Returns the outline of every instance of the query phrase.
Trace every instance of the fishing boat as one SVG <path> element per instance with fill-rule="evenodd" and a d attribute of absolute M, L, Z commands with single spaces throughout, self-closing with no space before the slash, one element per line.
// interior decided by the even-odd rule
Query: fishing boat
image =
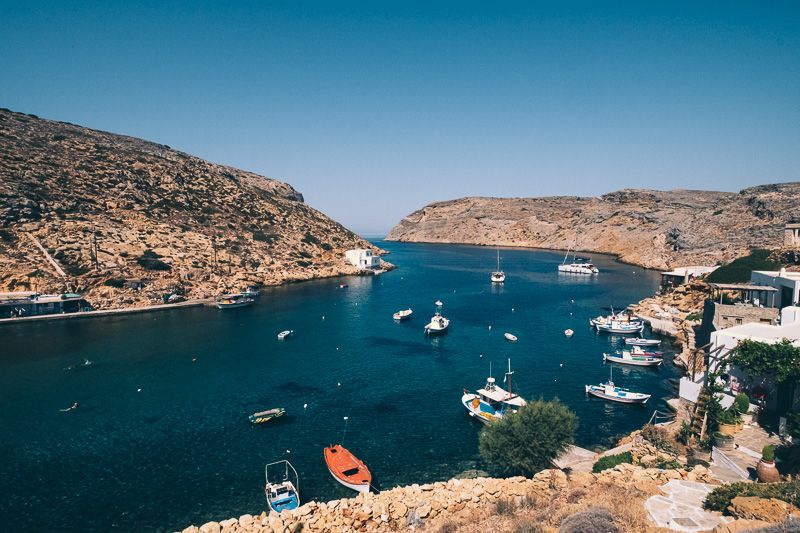
<path fill-rule="evenodd" d="M 371 480 L 371 474 L 363 462 L 356 457 L 349 451 L 340 445 L 335 445 L 324 448 L 324 458 L 329 471 L 338 482 L 347 487 L 362 493 L 369 492 Z"/>
<path fill-rule="evenodd" d="M 622 334 L 629 333 L 641 333 L 644 328 L 644 324 L 640 322 L 630 322 L 610 321 L 612 322 L 600 324 L 599 322 L 595 327 L 598 331 L 610 333 L 618 333 Z"/>
<path fill-rule="evenodd" d="M 226 309 L 243 307 L 251 305 L 255 301 L 253 298 L 243 297 L 237 295 L 233 295 L 236 297 L 224 297 L 216 303 L 219 309 Z"/>
<path fill-rule="evenodd" d="M 408 309 L 399 311 L 393 314 L 393 319 L 396 321 L 402 321 L 407 319 L 411 317 L 412 311 L 410 308 Z"/>
<path fill-rule="evenodd" d="M 440 334 L 446 332 L 449 325 L 449 319 L 442 317 L 439 312 L 436 312 L 434 316 L 431 319 L 430 323 L 426 324 L 424 328 L 426 334 L 434 335 L 435 334 Z"/>
<path fill-rule="evenodd" d="M 645 355 L 635 355 L 628 351 L 623 351 L 621 352 L 616 352 L 612 354 L 604 353 L 604 360 L 617 363 L 638 366 L 660 366 L 663 360 L 661 357 Z"/>
<path fill-rule="evenodd" d="M 506 339 L 512 342 L 516 342 L 517 341 L 517 337 L 514 335 L 510 333 L 505 333 L 504 335 Z"/>
<path fill-rule="evenodd" d="M 576 258 L 574 254 L 571 262 L 567 263 L 570 250 L 569 247 L 563 260 L 562 264 L 558 265 L 558 271 L 563 273 L 586 274 L 598 274 L 599 270 L 593 265 L 589 259 Z"/>
<path fill-rule="evenodd" d="M 490 374 L 484 387 L 473 393 L 463 388 L 462 403 L 470 415 L 484 423 L 494 420 L 501 419 L 509 412 L 515 412 L 521 407 L 526 406 L 526 402 L 520 395 L 510 392 L 513 373 L 510 369 L 510 358 L 508 364 L 508 371 L 505 376 L 504 383 L 508 382 L 509 392 L 496 384 L 494 379 L 491 375 L 491 366 Z"/>
<path fill-rule="evenodd" d="M 503 283 L 505 279 L 505 274 L 500 268 L 500 264 L 499 247 L 497 250 L 497 270 L 491 273 L 491 281 L 494 283 Z"/>
<path fill-rule="evenodd" d="M 566 337 L 572 337 L 574 333 L 575 332 L 571 329 L 568 329 L 564 332 Z"/>
<path fill-rule="evenodd" d="M 614 322 L 619 322 L 629 324 L 643 324 L 643 322 L 640 318 L 624 313 L 615 314 L 612 309 L 612 314 L 605 316 L 599 316 L 589 320 L 591 326 L 596 327 L 602 325 L 608 325 Z"/>
<path fill-rule="evenodd" d="M 642 346 L 633 345 L 629 350 L 632 355 L 642 356 L 661 357 L 665 356 L 663 351 L 645 350 Z M 618 351 L 614 353 L 619 353 Z"/>
<path fill-rule="evenodd" d="M 268 504 L 271 510 L 279 513 L 284 510 L 291 510 L 296 509 L 299 505 L 299 480 L 296 471 L 288 461 L 285 460 L 267 464 L 265 468 L 266 481 L 265 492 Z"/>
<path fill-rule="evenodd" d="M 623 342 L 627 345 L 638 346 L 656 346 L 660 344 L 662 340 L 656 339 L 647 339 L 639 337 L 635 338 L 625 338 Z"/>
<path fill-rule="evenodd" d="M 292 335 L 293 335 L 293 330 L 287 330 L 280 332 L 277 336 L 278 340 L 283 340 Z"/>
<path fill-rule="evenodd" d="M 247 289 L 237 294 L 242 297 L 252 298 L 256 298 L 260 296 L 260 294 L 256 289 L 255 287 L 248 287 Z"/>
<path fill-rule="evenodd" d="M 282 416 L 286 413 L 284 408 L 275 408 L 266 411 L 255 413 L 249 416 L 250 423 L 257 424 L 264 423 L 275 418 Z"/>
<path fill-rule="evenodd" d="M 625 403 L 645 404 L 651 395 L 640 393 L 632 392 L 628 389 L 616 387 L 610 374 L 608 382 L 597 385 L 585 385 L 586 393 L 605 399 Z"/>

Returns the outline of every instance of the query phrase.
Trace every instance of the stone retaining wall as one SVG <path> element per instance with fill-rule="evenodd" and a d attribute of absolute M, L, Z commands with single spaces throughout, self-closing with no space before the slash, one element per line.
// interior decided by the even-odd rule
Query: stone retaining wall
<path fill-rule="evenodd" d="M 634 488 L 651 492 L 671 479 L 710 482 L 711 478 L 707 469 L 698 465 L 692 470 L 662 470 L 625 464 L 621 464 L 598 474 L 586 473 L 569 476 L 561 470 L 548 470 L 537 473 L 533 478 L 517 477 L 505 479 L 486 478 L 458 479 L 430 484 L 399 487 L 376 494 L 359 494 L 356 498 L 319 502 L 309 502 L 293 511 L 263 513 L 257 516 L 247 515 L 218 522 L 209 522 L 199 527 L 189 526 L 181 533 L 295 533 L 300 531 L 326 533 L 331 532 L 383 532 L 441 522 L 452 516 L 468 514 L 477 519 L 494 513 L 498 502 L 503 498 L 520 504 L 533 497 L 553 494 L 571 487 L 588 487 L 596 483 L 612 483 L 618 486 Z"/>

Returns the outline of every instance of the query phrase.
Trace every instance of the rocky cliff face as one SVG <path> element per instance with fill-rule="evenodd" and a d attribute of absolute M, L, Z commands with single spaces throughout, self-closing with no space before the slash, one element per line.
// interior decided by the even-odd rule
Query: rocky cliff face
<path fill-rule="evenodd" d="M 212 295 L 256 283 L 273 284 L 287 281 L 355 273 L 344 261 L 345 249 L 374 247 L 321 213 L 304 204 L 302 195 L 287 184 L 258 175 L 215 164 L 151 142 L 42 119 L 2 109 L 0 113 L 0 291 L 36 289 L 40 292 L 83 291 L 97 308 L 150 304 L 155 294 L 175 288 L 189 296 Z M 127 278 L 143 278 L 147 292 L 128 294 L 112 286 Z"/>
<path fill-rule="evenodd" d="M 782 246 L 784 225 L 800 213 L 800 181 L 747 188 L 738 193 L 681 190 L 659 191 L 626 189 L 598 197 L 492 198 L 474 197 L 430 204 L 406 217 L 391 230 L 387 240 L 421 242 L 462 243 L 560 249 L 576 248 L 583 251 L 616 254 L 623 261 L 651 268 L 663 269 L 692 265 L 713 265 L 745 254 L 750 248 L 776 248 Z"/>

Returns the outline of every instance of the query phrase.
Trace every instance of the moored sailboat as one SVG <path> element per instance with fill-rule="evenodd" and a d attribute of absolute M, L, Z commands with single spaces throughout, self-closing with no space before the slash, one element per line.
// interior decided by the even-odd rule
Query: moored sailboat
<path fill-rule="evenodd" d="M 505 274 L 500 268 L 499 246 L 497 249 L 497 270 L 491 273 L 491 281 L 494 283 L 504 283 L 505 278 Z"/>

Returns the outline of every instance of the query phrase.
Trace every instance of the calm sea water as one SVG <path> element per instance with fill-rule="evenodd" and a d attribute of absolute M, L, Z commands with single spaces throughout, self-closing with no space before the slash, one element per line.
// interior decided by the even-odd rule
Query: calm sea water
<path fill-rule="evenodd" d="M 341 442 L 368 464 L 379 488 L 444 480 L 470 468 L 500 473 L 481 461 L 477 451 L 479 423 L 469 418 L 459 401 L 463 390 L 481 388 L 490 372 L 501 381 L 509 357 L 520 394 L 527 398 L 558 398 L 580 416 L 577 444 L 586 447 L 608 444 L 611 438 L 639 427 L 674 394 L 671 380 L 680 374 L 670 363 L 657 370 L 615 367 L 614 380 L 620 385 L 654 395 L 646 407 L 615 404 L 585 396 L 584 385 L 607 380 L 610 368 L 601 354 L 622 343 L 620 336 L 600 334 L 589 328 L 587 319 L 653 295 L 660 275 L 601 256 L 593 257 L 602 274 L 590 277 L 556 273 L 562 254 L 518 249 L 500 250 L 507 283 L 493 286 L 488 278 L 496 263 L 495 249 L 468 246 L 380 243 L 400 269 L 378 276 L 317 281 L 267 289 L 253 307 L 220 311 L 211 307 L 85 320 L 23 323 L 2 327 L 3 348 L 0 352 L 0 451 L 4 498 L 0 498 L 0 521 L 8 531 L 170 531 L 267 509 L 263 492 L 265 463 L 288 458 L 299 472 L 302 499 L 323 501 L 356 495 L 333 480 L 324 465 L 322 447 Z M 443 315 L 451 319 L 450 332 L 441 337 L 426 338 L 422 329 L 435 310 L 434 301 L 443 301 Z M 246 418 L 250 413 L 280 406 L 289 414 L 272 425 L 252 426 Z M 409 322 L 394 323 L 391 313 L 411 307 L 415 312 Z M 279 342 L 275 335 L 285 329 L 294 329 L 294 338 Z M 516 344 L 504 340 L 504 331 L 519 336 Z M 567 327 L 576 331 L 572 339 L 562 335 Z M 76 410 L 60 411 L 78 402 Z"/>

